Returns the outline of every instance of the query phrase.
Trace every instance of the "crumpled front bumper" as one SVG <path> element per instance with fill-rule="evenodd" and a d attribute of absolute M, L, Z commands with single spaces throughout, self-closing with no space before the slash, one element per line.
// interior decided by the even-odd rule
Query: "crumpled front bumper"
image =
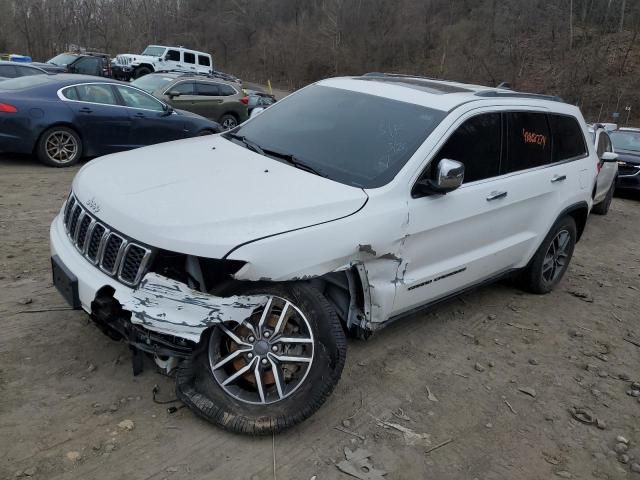
<path fill-rule="evenodd" d="M 80 307 L 106 327 L 113 321 L 113 329 L 123 336 L 129 338 L 130 331 L 142 329 L 157 333 L 161 335 L 198 343 L 203 332 L 214 325 L 226 322 L 241 322 L 250 317 L 255 310 L 266 304 L 268 297 L 259 295 L 220 297 L 193 290 L 184 284 L 152 272 L 147 274 L 135 289 L 125 286 L 105 274 L 85 259 L 73 245 L 67 235 L 63 224 L 62 215 L 57 215 L 50 228 L 51 253 L 77 278 L 77 296 Z M 129 322 L 133 327 L 129 328 Z"/>

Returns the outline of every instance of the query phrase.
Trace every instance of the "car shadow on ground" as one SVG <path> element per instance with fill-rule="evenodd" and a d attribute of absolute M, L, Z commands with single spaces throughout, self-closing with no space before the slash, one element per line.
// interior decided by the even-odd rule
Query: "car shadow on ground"
<path fill-rule="evenodd" d="M 633 200 L 640 201 L 640 191 L 637 190 L 617 189 L 615 191 L 615 197 L 628 199 Z"/>

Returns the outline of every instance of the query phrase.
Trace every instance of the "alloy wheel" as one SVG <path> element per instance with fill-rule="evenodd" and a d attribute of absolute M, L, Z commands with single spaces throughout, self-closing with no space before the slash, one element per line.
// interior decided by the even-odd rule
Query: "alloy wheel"
<path fill-rule="evenodd" d="M 74 161 L 78 153 L 78 143 L 75 137 L 70 133 L 63 131 L 53 131 L 47 138 L 45 142 L 45 149 L 48 157 L 54 162 L 61 164 L 65 164 Z"/>
<path fill-rule="evenodd" d="M 569 231 L 565 230 L 559 231 L 551 242 L 545 255 L 542 267 L 542 275 L 544 280 L 549 283 L 555 281 L 562 273 L 567 263 L 568 253 L 571 237 Z"/>
<path fill-rule="evenodd" d="M 229 395 L 243 402 L 253 404 L 269 404 L 278 402 L 290 396 L 303 384 L 311 368 L 314 358 L 314 339 L 310 324 L 304 313 L 288 300 L 277 297 L 270 297 L 266 304 L 244 322 L 221 324 L 212 330 L 209 340 L 209 365 L 214 378 L 220 387 Z"/>
<path fill-rule="evenodd" d="M 238 124 L 236 120 L 232 117 L 228 117 L 223 120 L 222 125 L 225 130 L 229 130 L 236 127 Z"/>

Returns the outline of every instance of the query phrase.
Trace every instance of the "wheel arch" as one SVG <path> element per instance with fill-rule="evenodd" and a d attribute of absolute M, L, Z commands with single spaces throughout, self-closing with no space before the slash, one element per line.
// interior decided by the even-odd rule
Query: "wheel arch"
<path fill-rule="evenodd" d="M 558 215 L 557 220 L 567 215 L 571 216 L 574 220 L 576 224 L 577 235 L 576 242 L 580 240 L 585 228 L 589 213 L 589 208 L 587 203 L 583 201 L 572 205 L 566 208 Z"/>
<path fill-rule="evenodd" d="M 37 153 L 38 146 L 44 134 L 52 128 L 62 126 L 70 129 L 74 131 L 78 136 L 80 138 L 82 150 L 82 154 L 81 158 L 85 156 L 87 151 L 86 144 L 85 140 L 80 130 L 72 123 L 68 121 L 57 121 L 43 128 L 41 132 L 39 133 L 33 146 L 32 153 L 33 154 Z"/>

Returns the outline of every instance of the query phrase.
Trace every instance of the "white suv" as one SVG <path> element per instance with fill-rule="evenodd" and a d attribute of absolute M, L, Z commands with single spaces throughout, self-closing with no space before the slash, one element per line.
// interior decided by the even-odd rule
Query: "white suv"
<path fill-rule="evenodd" d="M 213 61 L 210 54 L 181 47 L 173 47 L 150 45 L 140 55 L 132 54 L 118 54 L 112 63 L 112 72 L 115 79 L 125 80 L 136 79 L 153 72 L 168 71 L 188 72 L 206 74 L 214 74 Z"/>
<path fill-rule="evenodd" d="M 73 307 L 84 309 L 106 333 L 133 346 L 135 372 L 142 368 L 140 352 L 150 353 L 163 368 L 178 364 L 176 379 L 178 397 L 201 416 L 232 431 L 259 434 L 277 431 L 302 421 L 319 408 L 337 383 L 345 361 L 347 332 L 363 338 L 393 321 L 476 286 L 512 273 L 529 292 L 547 293 L 558 284 L 566 270 L 590 211 L 598 158 L 579 109 L 554 98 L 416 77 L 372 74 L 324 80 L 296 92 L 230 132 L 139 149 L 94 160 L 77 173 L 71 194 L 51 228 L 53 281 Z"/>

